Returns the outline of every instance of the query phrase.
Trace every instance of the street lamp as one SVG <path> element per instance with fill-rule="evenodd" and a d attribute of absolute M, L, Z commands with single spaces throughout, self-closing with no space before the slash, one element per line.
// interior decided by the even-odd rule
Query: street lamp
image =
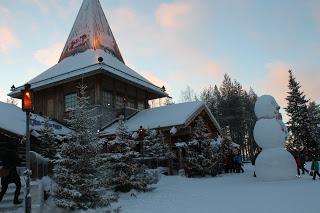
<path fill-rule="evenodd" d="M 26 176 L 26 185 L 25 206 L 25 213 L 31 213 L 31 203 L 30 184 L 31 169 L 30 162 L 30 130 L 29 126 L 30 122 L 30 113 L 33 109 L 33 93 L 31 89 L 31 85 L 30 84 L 26 84 L 24 89 L 22 92 L 22 110 L 27 113 L 26 114 L 26 161 L 27 169 L 24 173 Z"/>

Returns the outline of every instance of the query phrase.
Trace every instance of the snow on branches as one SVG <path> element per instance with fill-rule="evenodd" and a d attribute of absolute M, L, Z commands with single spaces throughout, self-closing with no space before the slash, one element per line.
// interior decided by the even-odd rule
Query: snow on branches
<path fill-rule="evenodd" d="M 67 122 L 74 131 L 69 141 L 63 144 L 59 153 L 60 158 L 56 162 L 54 170 L 54 178 L 57 184 L 57 189 L 55 192 L 55 199 L 56 205 L 62 208 L 74 210 L 75 209 L 87 209 L 108 204 L 108 200 L 103 200 L 99 193 L 99 183 L 98 179 L 95 175 L 97 172 L 96 162 L 98 160 L 96 156 L 98 148 L 97 145 L 97 133 L 94 128 L 95 126 L 96 117 L 92 115 L 92 108 L 89 103 L 85 91 L 87 86 L 81 85 L 79 86 L 80 94 L 77 106 L 72 110 L 70 118 Z"/>
<path fill-rule="evenodd" d="M 140 158 L 140 153 L 135 150 L 137 142 L 131 139 L 131 135 L 127 130 L 125 125 L 123 116 L 120 116 L 116 133 L 116 137 L 114 140 L 108 141 L 107 146 L 107 152 L 106 157 L 108 162 L 110 173 L 110 177 L 107 181 L 107 184 L 115 191 L 124 192 L 128 192 L 133 189 L 139 191 L 148 191 L 151 189 L 147 186 L 153 182 L 152 178 L 146 173 L 144 164 L 141 163 Z"/>
<path fill-rule="evenodd" d="M 193 129 L 193 135 L 190 140 L 186 142 L 187 146 L 185 147 L 186 151 L 186 155 L 184 164 L 185 164 L 186 173 L 188 177 L 194 176 L 217 175 L 218 159 L 217 148 L 212 142 L 212 138 L 209 136 L 207 128 L 202 118 L 200 116 L 195 122 Z"/>

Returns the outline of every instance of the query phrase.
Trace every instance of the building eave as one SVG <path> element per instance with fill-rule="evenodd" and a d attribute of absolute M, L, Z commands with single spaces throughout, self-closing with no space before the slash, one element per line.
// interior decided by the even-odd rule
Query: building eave
<path fill-rule="evenodd" d="M 118 69 L 104 63 L 98 63 L 89 66 L 74 70 L 50 78 L 35 82 L 31 83 L 31 88 L 34 91 L 39 91 L 48 88 L 66 83 L 72 81 L 86 77 L 92 76 L 100 73 L 117 79 L 123 81 L 136 87 L 140 88 L 149 92 L 156 95 L 157 99 L 158 98 L 170 96 L 159 87 L 151 83 L 138 78 Z M 21 98 L 21 92 L 24 88 L 24 86 L 18 86 L 15 90 L 7 95 L 14 98 Z M 128 77 L 129 78 L 122 77 L 116 74 L 114 71 L 119 72 L 123 75 Z M 135 79 L 137 82 L 130 81 L 129 77 Z M 138 83 L 139 81 L 144 84 L 150 85 L 149 87 Z M 45 81 L 52 82 L 46 84 Z M 62 77 L 62 81 L 58 79 Z M 89 71 L 85 71 L 87 68 Z M 66 77 L 70 75 L 72 77 Z M 81 73 L 76 74 L 80 71 Z M 113 70 L 114 72 L 110 72 Z M 154 87 L 155 89 L 151 88 Z"/>

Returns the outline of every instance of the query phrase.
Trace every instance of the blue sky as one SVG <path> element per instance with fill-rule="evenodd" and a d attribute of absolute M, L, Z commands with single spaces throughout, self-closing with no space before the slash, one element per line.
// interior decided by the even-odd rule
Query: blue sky
<path fill-rule="evenodd" d="M 126 64 L 155 83 L 160 86 L 165 85 L 175 101 L 179 101 L 180 92 L 188 85 L 197 92 L 211 84 L 221 84 L 224 72 L 241 82 L 245 88 L 251 87 L 260 94 L 273 94 L 281 105 L 285 105 L 284 99 L 287 89 L 288 69 L 292 69 L 308 98 L 319 101 L 320 95 L 320 59 L 320 1 L 277 0 L 225 0 L 168 0 L 164 1 L 156 0 L 100 0 L 116 39 L 121 52 Z M 0 99 L 5 101 L 5 95 L 13 84 L 17 86 L 21 85 L 57 62 L 81 4 L 82 0 L 1 0 L 0 5 L 0 65 L 2 76 L 0 80 Z"/>

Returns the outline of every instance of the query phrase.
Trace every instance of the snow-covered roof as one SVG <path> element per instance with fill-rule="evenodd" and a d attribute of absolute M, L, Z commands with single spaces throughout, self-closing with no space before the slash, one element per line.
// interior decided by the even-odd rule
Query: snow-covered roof
<path fill-rule="evenodd" d="M 126 121 L 125 124 L 130 132 L 137 131 L 141 125 L 146 129 L 152 129 L 168 127 L 181 126 L 181 125 L 188 126 L 189 122 L 192 118 L 203 110 L 206 110 L 210 118 L 218 130 L 221 130 L 219 125 L 204 102 L 200 101 L 190 102 L 175 104 L 154 108 L 143 110 L 137 113 Z M 119 124 L 115 123 L 100 132 L 103 135 L 109 135 L 114 134 Z"/>
<path fill-rule="evenodd" d="M 22 111 L 22 109 L 12 104 L 5 103 L 0 101 L 0 129 L 1 129 L 19 136 L 24 136 L 26 132 L 26 113 Z M 43 127 L 43 125 L 46 119 L 39 115 L 35 114 L 31 114 L 30 122 L 30 126 L 31 134 L 36 137 L 39 136 L 39 132 Z M 48 125 L 52 128 L 55 135 L 60 138 L 63 137 L 68 136 L 73 132 L 70 129 L 54 121 L 50 121 Z"/>
<path fill-rule="evenodd" d="M 84 0 L 61 55 L 59 62 L 55 65 L 37 76 L 28 82 L 35 91 L 73 80 L 79 78 L 96 74 L 101 73 L 123 80 L 142 88 L 157 95 L 158 98 L 169 96 L 161 88 L 155 85 L 139 74 L 125 65 L 113 34 L 100 4 L 99 0 Z M 13 91 L 8 95 L 12 97 L 19 97 L 24 86 L 20 86 Z M 98 60 L 99 56 L 103 58 L 103 62 L 99 64 Z"/>
<path fill-rule="evenodd" d="M 31 84 L 31 88 L 34 89 L 46 87 L 55 83 L 68 81 L 76 77 L 83 76 L 92 75 L 100 72 L 109 75 L 116 76 L 120 78 L 139 85 L 144 88 L 151 91 L 156 93 L 162 96 L 168 96 L 161 88 L 156 86 L 133 70 L 128 67 L 116 58 L 108 53 L 102 50 L 91 50 L 66 58 L 46 71 L 40 74 L 28 82 Z M 11 93 L 8 95 L 13 96 L 20 93 L 23 88 L 22 86 L 17 88 Z M 98 58 L 102 56 L 104 60 L 103 63 L 98 63 Z"/>

